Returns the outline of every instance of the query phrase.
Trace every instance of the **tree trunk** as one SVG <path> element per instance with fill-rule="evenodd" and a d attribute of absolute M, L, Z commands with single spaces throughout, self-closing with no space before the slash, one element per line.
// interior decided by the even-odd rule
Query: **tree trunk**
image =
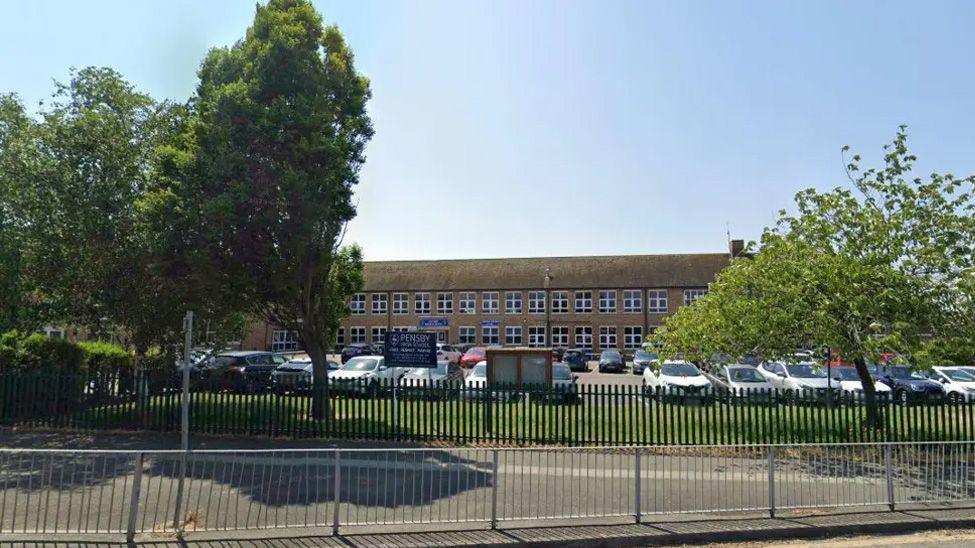
<path fill-rule="evenodd" d="M 865 403 L 867 414 L 867 423 L 872 428 L 878 430 L 883 428 L 883 418 L 877 403 L 875 386 L 866 366 L 865 360 L 861 357 L 857 357 L 853 361 L 862 384 Z"/>
<path fill-rule="evenodd" d="M 327 352 L 322 343 L 323 337 L 311 323 L 306 320 L 303 324 L 301 332 L 305 348 L 312 362 L 312 419 L 323 420 L 329 416 L 328 404 L 329 398 L 328 390 L 327 359 Z"/>

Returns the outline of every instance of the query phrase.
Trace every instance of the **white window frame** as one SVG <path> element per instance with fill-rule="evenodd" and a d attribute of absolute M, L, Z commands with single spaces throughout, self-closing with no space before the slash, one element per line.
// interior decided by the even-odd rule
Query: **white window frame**
<path fill-rule="evenodd" d="M 691 305 L 695 301 L 708 293 L 708 289 L 704 288 L 696 288 L 692 289 L 684 289 L 683 294 L 684 305 L 687 306 Z"/>
<path fill-rule="evenodd" d="M 291 330 L 285 330 L 280 329 L 272 331 L 271 344 L 271 352 L 285 352 L 298 350 L 300 346 L 299 341 L 299 335 L 297 331 Z"/>
<path fill-rule="evenodd" d="M 608 349 L 618 349 L 618 335 L 616 326 L 599 326 L 599 346 L 601 350 Z"/>
<path fill-rule="evenodd" d="M 623 313 L 643 313 L 643 306 L 642 291 L 638 289 L 628 289 L 623 291 Z"/>
<path fill-rule="evenodd" d="M 408 332 L 412 331 L 412 328 L 408 326 L 393 326 L 392 328 L 392 332 L 396 332 L 401 333 Z"/>
<path fill-rule="evenodd" d="M 669 305 L 668 300 L 668 291 L 665 289 L 649 289 L 647 292 L 647 300 L 648 312 L 654 314 L 667 313 Z"/>
<path fill-rule="evenodd" d="M 637 349 L 642 346 L 643 338 L 643 326 L 624 326 L 624 349 Z"/>
<path fill-rule="evenodd" d="M 371 329 L 370 339 L 373 344 L 384 344 L 387 328 L 384 326 L 373 326 Z M 379 334 L 378 340 L 377 338 L 377 334 Z"/>
<path fill-rule="evenodd" d="M 453 292 L 442 292 L 437 294 L 437 310 L 438 314 L 453 314 Z"/>
<path fill-rule="evenodd" d="M 488 345 L 489 344 L 499 344 L 500 338 L 499 326 L 482 326 L 482 344 Z"/>
<path fill-rule="evenodd" d="M 528 314 L 545 314 L 546 299 L 545 290 L 533 290 L 528 292 Z"/>
<path fill-rule="evenodd" d="M 459 344 L 476 344 L 477 340 L 477 332 L 475 326 L 459 326 L 458 329 Z"/>
<path fill-rule="evenodd" d="M 477 314 L 477 296 L 476 292 L 462 292 L 459 294 L 458 305 L 458 310 L 460 314 Z"/>
<path fill-rule="evenodd" d="M 566 290 L 559 290 L 551 292 L 551 312 L 555 314 L 565 314 L 569 313 L 569 292 Z"/>
<path fill-rule="evenodd" d="M 482 314 L 499 314 L 499 292 L 495 291 L 491 291 L 487 292 L 482 292 L 481 298 Z"/>
<path fill-rule="evenodd" d="M 553 347 L 564 348 L 569 348 L 570 338 L 570 331 L 569 326 L 552 326 L 551 331 L 552 329 L 551 338 Z"/>
<path fill-rule="evenodd" d="M 505 314 L 521 314 L 523 308 L 522 291 L 505 291 Z"/>
<path fill-rule="evenodd" d="M 392 298 L 392 315 L 409 315 L 410 305 L 409 293 L 399 292 L 397 293 L 393 293 Z"/>
<path fill-rule="evenodd" d="M 371 314 L 386 314 L 388 310 L 388 304 L 387 295 L 384 293 L 373 293 L 371 296 Z"/>
<path fill-rule="evenodd" d="M 523 342 L 523 333 L 522 326 L 518 325 L 511 326 L 505 326 L 505 345 L 520 346 Z"/>
<path fill-rule="evenodd" d="M 415 292 L 413 301 L 415 313 L 418 315 L 430 315 L 432 310 L 431 305 L 431 298 L 429 292 Z"/>
<path fill-rule="evenodd" d="M 540 348 L 546 346 L 545 326 L 539 326 L 528 326 L 528 346 L 531 348 Z"/>
<path fill-rule="evenodd" d="M 574 292 L 574 312 L 578 314 L 583 313 L 592 313 L 593 309 L 592 290 L 578 290 Z"/>
<path fill-rule="evenodd" d="M 602 314 L 615 314 L 617 311 L 617 290 L 599 290 L 599 312 Z"/>
<path fill-rule="evenodd" d="M 364 315 L 366 308 L 365 304 L 366 302 L 366 297 L 365 293 L 355 293 L 350 298 L 349 305 L 350 315 Z"/>
<path fill-rule="evenodd" d="M 575 347 L 580 348 L 593 349 L 593 330 L 592 326 L 576 326 L 574 332 Z M 588 344 L 585 343 L 588 338 Z"/>
<path fill-rule="evenodd" d="M 365 326 L 351 326 L 349 329 L 349 344 L 364 343 L 366 342 L 366 330 Z"/>

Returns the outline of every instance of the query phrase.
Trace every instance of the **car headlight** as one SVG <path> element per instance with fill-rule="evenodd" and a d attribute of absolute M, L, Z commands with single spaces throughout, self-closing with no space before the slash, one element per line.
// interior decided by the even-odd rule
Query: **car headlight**
<path fill-rule="evenodd" d="M 975 387 L 964 387 L 965 392 L 971 393 L 975 393 Z"/>
<path fill-rule="evenodd" d="M 914 391 L 922 391 L 926 389 L 925 385 L 916 384 L 912 384 L 911 386 L 910 384 L 910 389 Z"/>

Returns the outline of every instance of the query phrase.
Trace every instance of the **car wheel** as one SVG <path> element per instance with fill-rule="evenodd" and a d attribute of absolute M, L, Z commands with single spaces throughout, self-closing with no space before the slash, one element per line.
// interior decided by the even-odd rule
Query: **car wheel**
<path fill-rule="evenodd" d="M 900 405 L 904 406 L 908 405 L 910 400 L 908 392 L 906 390 L 902 390 L 897 393 L 896 398 Z"/>
<path fill-rule="evenodd" d="M 962 401 L 961 398 L 960 394 L 956 393 L 953 392 L 948 395 L 948 400 L 950 404 L 956 405 Z"/>

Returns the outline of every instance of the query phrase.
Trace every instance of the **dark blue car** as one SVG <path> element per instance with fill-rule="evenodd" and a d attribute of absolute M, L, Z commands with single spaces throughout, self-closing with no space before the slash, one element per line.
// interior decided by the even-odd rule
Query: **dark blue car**
<path fill-rule="evenodd" d="M 567 349 L 562 356 L 562 361 L 573 371 L 588 371 L 587 352 L 583 349 Z"/>
<path fill-rule="evenodd" d="M 926 378 L 920 373 L 912 370 L 907 366 L 901 365 L 880 366 L 876 370 L 878 380 L 888 385 L 891 389 L 894 400 L 903 405 L 924 402 L 938 402 L 944 399 L 944 390 L 939 383 Z"/>

